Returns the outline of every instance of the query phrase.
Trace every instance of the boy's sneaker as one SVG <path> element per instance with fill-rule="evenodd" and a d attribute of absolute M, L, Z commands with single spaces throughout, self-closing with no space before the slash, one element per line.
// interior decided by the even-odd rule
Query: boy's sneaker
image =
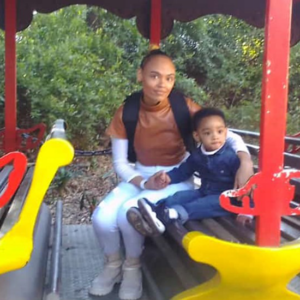
<path fill-rule="evenodd" d="M 145 198 L 143 198 L 138 200 L 138 205 L 143 218 L 147 221 L 148 225 L 155 234 L 155 235 L 159 235 L 163 233 L 165 230 L 165 226 L 169 225 L 174 220 L 178 219 L 178 214 L 176 210 L 171 208 L 170 210 L 163 201 L 157 204 L 154 204 Z"/>
<path fill-rule="evenodd" d="M 143 217 L 139 209 L 135 207 L 131 207 L 127 212 L 126 216 L 128 221 L 134 228 L 137 231 L 141 234 L 145 236 L 153 236 L 156 234 L 155 233 L 151 227 L 149 226 L 147 222 Z"/>

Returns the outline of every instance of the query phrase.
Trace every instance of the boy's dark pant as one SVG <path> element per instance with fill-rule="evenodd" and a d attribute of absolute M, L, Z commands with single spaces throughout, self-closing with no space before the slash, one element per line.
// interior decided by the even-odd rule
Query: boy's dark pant
<path fill-rule="evenodd" d="M 161 200 L 158 202 L 165 202 L 166 206 L 175 208 L 179 212 L 181 219 L 183 223 L 189 220 L 195 220 L 200 219 L 217 217 L 231 215 L 231 213 L 223 209 L 220 205 L 219 198 L 221 194 L 208 195 L 204 196 L 199 190 L 188 190 L 184 191 L 180 191 L 171 196 Z M 235 200 L 237 202 L 236 206 L 239 203 Z"/>

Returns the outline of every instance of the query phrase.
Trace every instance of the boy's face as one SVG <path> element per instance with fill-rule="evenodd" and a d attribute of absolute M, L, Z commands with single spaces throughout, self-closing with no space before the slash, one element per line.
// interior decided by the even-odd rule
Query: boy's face
<path fill-rule="evenodd" d="M 197 129 L 193 134 L 196 141 L 202 143 L 206 151 L 213 151 L 218 149 L 222 146 L 223 146 L 226 140 L 227 134 L 227 129 L 225 125 L 224 121 L 221 117 L 217 116 L 210 116 L 202 119 Z"/>

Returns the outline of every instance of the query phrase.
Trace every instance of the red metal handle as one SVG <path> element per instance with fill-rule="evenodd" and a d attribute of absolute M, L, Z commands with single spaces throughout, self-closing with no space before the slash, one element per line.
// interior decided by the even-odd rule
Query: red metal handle
<path fill-rule="evenodd" d="M 256 187 L 258 181 L 261 175 L 260 173 L 256 173 L 256 174 L 249 178 L 248 182 L 245 185 L 245 186 L 239 189 L 235 190 L 230 190 L 223 192 L 220 196 L 220 205 L 225 209 L 228 211 L 238 214 L 246 214 L 257 215 L 257 210 L 256 212 L 255 207 L 251 209 L 250 203 L 250 199 L 249 195 L 253 189 L 255 187 Z M 242 207 L 239 207 L 231 204 L 231 202 L 230 198 L 236 198 L 234 197 L 239 198 L 237 197 L 242 197 L 241 203 L 243 204 Z"/>
<path fill-rule="evenodd" d="M 0 208 L 4 207 L 10 200 L 18 188 L 23 178 L 26 171 L 27 163 L 27 159 L 25 155 L 23 153 L 19 152 L 12 152 L 0 158 L 0 166 L 1 168 L 6 165 L 12 162 L 13 164 L 13 169 L 9 175 L 8 180 L 8 185 L 6 189 L 2 195 L 0 197 Z"/>
<path fill-rule="evenodd" d="M 31 128 L 25 129 L 17 129 L 17 144 L 18 150 L 24 151 L 25 150 L 31 149 L 35 149 L 39 147 L 44 137 L 46 129 L 46 125 L 42 123 L 40 123 Z M 23 133 L 27 134 L 30 136 L 27 138 L 22 137 Z"/>

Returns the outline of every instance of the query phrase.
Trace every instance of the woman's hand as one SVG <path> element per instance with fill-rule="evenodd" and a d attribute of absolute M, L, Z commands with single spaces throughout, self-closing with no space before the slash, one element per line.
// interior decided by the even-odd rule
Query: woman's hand
<path fill-rule="evenodd" d="M 240 160 L 240 166 L 236 174 L 235 179 L 234 185 L 234 189 L 237 189 L 243 187 L 250 177 L 254 174 L 253 169 L 253 163 L 249 154 L 245 152 L 238 152 L 237 154 Z"/>

